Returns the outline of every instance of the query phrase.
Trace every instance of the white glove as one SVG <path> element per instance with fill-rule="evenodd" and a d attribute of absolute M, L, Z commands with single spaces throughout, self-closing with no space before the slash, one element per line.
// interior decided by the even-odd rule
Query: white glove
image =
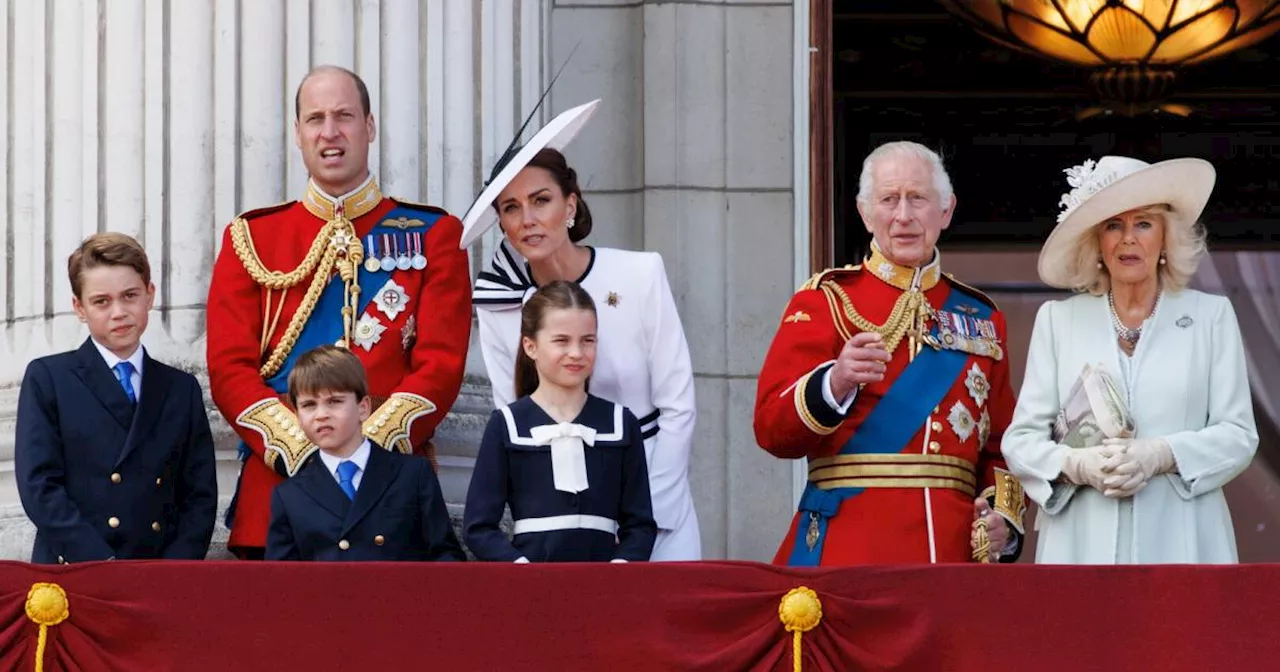
<path fill-rule="evenodd" d="M 1068 482 L 1077 485 L 1093 487 L 1101 492 L 1104 488 L 1104 481 L 1108 475 L 1105 465 L 1118 449 L 1102 445 L 1068 450 L 1061 472 Z"/>
<path fill-rule="evenodd" d="M 1102 470 L 1107 473 L 1102 489 L 1104 496 L 1116 498 L 1131 497 L 1143 488 L 1153 477 L 1174 470 L 1176 465 L 1170 445 L 1164 439 L 1154 438 L 1142 438 L 1138 439 L 1105 439 L 1103 445 L 1116 451 L 1106 461 Z"/>

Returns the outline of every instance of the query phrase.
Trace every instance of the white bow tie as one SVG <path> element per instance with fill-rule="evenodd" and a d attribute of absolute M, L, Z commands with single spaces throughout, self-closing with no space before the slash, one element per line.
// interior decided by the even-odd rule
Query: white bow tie
<path fill-rule="evenodd" d="M 551 445 L 554 487 L 560 491 L 571 493 L 581 492 L 589 487 L 585 462 L 584 445 L 593 445 L 597 434 L 594 429 L 574 423 L 563 423 L 538 426 L 530 429 L 530 436 L 539 445 Z"/>

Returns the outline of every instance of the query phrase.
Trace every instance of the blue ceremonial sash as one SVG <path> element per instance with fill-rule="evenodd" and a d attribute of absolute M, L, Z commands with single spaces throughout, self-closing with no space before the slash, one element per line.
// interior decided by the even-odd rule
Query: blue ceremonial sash
<path fill-rule="evenodd" d="M 289 374 L 300 355 L 320 345 L 335 343 L 343 337 L 342 307 L 345 303 L 345 283 L 336 272 L 321 294 L 313 311 L 304 325 L 293 347 L 276 373 L 264 382 L 279 395 L 287 393 Z M 423 238 L 441 215 L 437 213 L 403 206 L 398 204 L 367 233 L 380 242 L 382 234 L 402 235 L 406 230 L 421 232 Z M 361 288 L 360 305 L 352 320 L 358 320 L 381 287 L 397 271 L 369 271 L 361 264 L 357 272 L 358 283 Z M 238 446 L 238 458 L 242 463 L 253 453 L 242 440 Z M 422 223 L 409 229 L 387 224 L 391 221 L 417 220 Z M 233 521 L 236 501 L 234 496 L 224 520 L 229 528 Z M 425 239 L 422 252 L 426 255 Z M 417 297 L 420 301 L 426 297 Z"/>
<path fill-rule="evenodd" d="M 334 344 L 343 337 L 343 324 L 341 310 L 345 302 L 345 285 L 340 276 L 335 274 L 322 293 L 313 312 L 301 331 L 298 339 L 277 373 L 265 381 L 278 393 L 286 393 L 288 376 L 298 357 L 309 350 L 324 344 Z M 423 222 L 425 226 L 415 227 L 412 231 L 420 231 L 424 237 L 431 227 L 440 218 L 440 214 L 398 206 L 385 215 L 366 235 L 373 235 L 376 240 L 381 240 L 381 234 L 403 234 L 405 229 L 388 225 L 387 222 L 403 218 Z M 369 271 L 361 264 L 357 277 L 361 290 L 359 307 L 352 319 L 358 320 L 381 287 L 397 271 Z M 420 301 L 426 297 L 416 297 Z"/>
<path fill-rule="evenodd" d="M 963 370 L 970 355 L 966 352 L 925 346 L 898 377 L 839 451 L 838 455 L 898 453 L 916 433 L 953 385 Z M 808 482 L 797 509 L 803 514 L 797 517 L 793 548 L 787 566 L 818 566 L 826 538 L 829 519 L 835 516 L 844 501 L 863 492 L 864 488 L 851 487 L 824 490 Z M 954 284 L 940 311 L 956 313 L 961 303 L 978 308 L 971 317 L 982 320 L 989 319 L 992 311 L 985 301 L 976 299 Z M 813 516 L 817 516 L 818 530 L 817 542 L 811 551 L 807 543 L 807 529 Z M 937 338 L 938 326 L 936 322 L 930 332 Z"/>

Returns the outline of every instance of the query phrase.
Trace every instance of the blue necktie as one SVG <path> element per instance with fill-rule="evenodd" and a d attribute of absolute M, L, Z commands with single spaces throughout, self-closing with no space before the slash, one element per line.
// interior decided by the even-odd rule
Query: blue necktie
<path fill-rule="evenodd" d="M 134 372 L 134 367 L 129 361 L 121 361 L 114 366 L 113 369 L 117 379 L 127 396 L 131 404 L 136 404 L 136 395 L 131 381 L 131 377 Z"/>
<path fill-rule="evenodd" d="M 348 461 L 343 461 L 338 465 L 337 470 L 339 478 L 339 485 L 349 499 L 354 500 L 356 490 L 353 481 L 354 476 L 358 472 L 359 468 L 354 462 Z"/>

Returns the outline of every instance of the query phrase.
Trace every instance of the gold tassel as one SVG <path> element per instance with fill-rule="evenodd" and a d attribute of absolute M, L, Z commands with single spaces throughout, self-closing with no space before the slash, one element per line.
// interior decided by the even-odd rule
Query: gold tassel
<path fill-rule="evenodd" d="M 65 592 L 59 585 L 52 583 L 35 583 L 29 591 L 25 606 L 25 611 L 28 618 L 39 626 L 39 631 L 35 659 L 35 672 L 44 672 L 44 656 L 47 645 L 48 628 L 57 625 L 69 617 L 69 603 Z"/>
<path fill-rule="evenodd" d="M 821 602 L 814 591 L 807 587 L 803 586 L 791 590 L 783 597 L 779 605 L 779 617 L 787 632 L 793 633 L 793 672 L 802 672 L 802 634 L 813 629 L 821 622 L 822 616 Z"/>
<path fill-rule="evenodd" d="M 977 542 L 972 554 L 973 559 L 979 563 L 988 564 L 991 562 L 990 542 L 987 522 L 985 518 L 979 518 L 975 524 L 975 533 Z"/>

